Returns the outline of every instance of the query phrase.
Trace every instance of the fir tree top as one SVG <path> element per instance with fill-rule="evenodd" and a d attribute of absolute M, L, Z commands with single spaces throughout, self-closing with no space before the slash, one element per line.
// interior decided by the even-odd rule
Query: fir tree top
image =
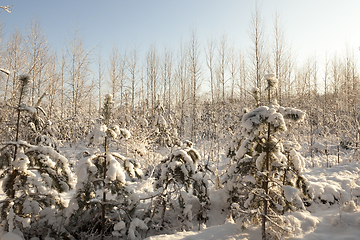
<path fill-rule="evenodd" d="M 102 114 L 104 121 L 105 125 L 107 125 L 111 122 L 110 121 L 112 115 L 114 103 L 112 94 L 107 94 L 105 97 L 104 101 L 104 105 Z"/>

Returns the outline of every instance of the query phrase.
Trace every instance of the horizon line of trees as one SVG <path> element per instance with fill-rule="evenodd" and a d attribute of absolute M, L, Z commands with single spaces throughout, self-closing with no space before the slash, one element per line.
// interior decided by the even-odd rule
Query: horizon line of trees
<path fill-rule="evenodd" d="M 286 43 L 284 30 L 280 22 L 280 16 L 276 14 L 273 23 L 273 36 L 267 42 L 260 11 L 256 8 L 250 21 L 249 34 L 251 45 L 245 52 L 239 51 L 228 40 L 225 33 L 217 38 L 209 38 L 205 45 L 201 45 L 198 40 L 196 30 L 191 30 L 189 40 L 180 42 L 176 50 L 165 47 L 161 50 L 154 44 L 150 45 L 145 54 L 141 55 L 138 46 L 134 45 L 122 52 L 115 44 L 106 62 L 100 55 L 93 57 L 94 49 L 86 49 L 83 38 L 76 29 L 60 54 L 53 52 L 47 42 L 38 19 L 33 19 L 28 32 L 24 35 L 16 29 L 5 39 L 0 29 L 0 82 L 2 86 L 0 90 L 1 107 L 0 125 L 5 126 L 11 123 L 12 111 L 16 103 L 17 81 L 18 75 L 29 74 L 32 80 L 29 90 L 28 104 L 32 106 L 42 106 L 48 114 L 47 119 L 54 121 L 72 121 L 76 118 L 83 119 L 83 123 L 100 116 L 102 97 L 107 93 L 113 94 L 116 109 L 115 116 L 130 116 L 135 119 L 142 117 L 153 116 L 155 107 L 161 104 L 166 109 L 167 115 L 177 118 L 180 137 L 196 141 L 201 113 L 206 108 L 204 104 L 210 104 L 212 111 L 230 109 L 224 105 L 243 107 L 265 102 L 266 97 L 263 76 L 267 73 L 274 73 L 279 80 L 279 85 L 276 94 L 279 104 L 306 110 L 312 122 L 327 125 L 331 122 L 336 122 L 336 117 L 345 116 L 353 124 L 356 119 L 359 99 L 358 88 L 359 80 L 358 63 L 353 51 L 348 51 L 342 56 L 337 55 L 327 56 L 323 65 L 315 58 L 310 57 L 303 63 L 297 63 L 290 45 Z M 253 88 L 259 89 L 259 103 L 253 97 Z M 226 116 L 218 116 L 212 123 L 220 123 Z M 2 132 L 6 131 L 6 127 L 2 127 Z"/>

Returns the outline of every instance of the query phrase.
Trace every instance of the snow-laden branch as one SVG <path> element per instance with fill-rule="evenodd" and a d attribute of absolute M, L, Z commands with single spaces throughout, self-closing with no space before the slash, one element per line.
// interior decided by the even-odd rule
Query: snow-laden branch
<path fill-rule="evenodd" d="M 2 8 L 3 9 L 9 13 L 11 13 L 11 7 L 13 6 L 0 6 L 0 8 Z"/>
<path fill-rule="evenodd" d="M 10 75 L 10 71 L 5 69 L 0 68 L 0 72 L 2 72 L 8 75 Z M 2 8 L 1 5 L 0 7 Z"/>

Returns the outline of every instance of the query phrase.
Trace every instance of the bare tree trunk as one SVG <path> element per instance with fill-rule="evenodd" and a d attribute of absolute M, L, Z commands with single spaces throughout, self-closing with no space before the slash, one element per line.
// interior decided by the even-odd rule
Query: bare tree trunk
<path fill-rule="evenodd" d="M 6 45 L 7 70 L 9 70 L 11 74 L 9 76 L 13 80 L 8 82 L 9 85 L 5 93 L 6 96 L 10 96 L 8 100 L 10 100 L 9 105 L 14 105 L 14 97 L 17 91 L 17 74 L 24 72 L 24 68 L 27 66 L 26 61 L 26 52 L 24 48 L 24 41 L 23 37 L 19 31 L 15 29 L 8 42 Z"/>
<path fill-rule="evenodd" d="M 262 217 L 262 240 L 266 240 L 266 226 L 268 211 L 268 200 L 266 199 L 268 194 L 269 194 L 269 190 L 268 187 L 269 181 L 270 153 L 271 149 L 270 140 L 270 136 L 271 132 L 270 127 L 271 126 L 269 122 L 268 124 L 267 142 L 266 151 L 266 157 L 265 161 L 266 167 L 266 176 L 263 182 L 263 186 L 262 186 L 264 190 L 266 195 L 263 200 L 264 207 Z"/>
<path fill-rule="evenodd" d="M 262 84 L 262 77 L 264 74 L 265 57 L 264 52 L 265 48 L 264 37 L 264 28 L 260 17 L 260 13 L 257 4 L 255 8 L 255 13 L 252 14 L 252 18 L 250 24 L 250 36 L 252 43 L 251 55 L 250 56 L 252 64 L 252 79 L 254 83 L 254 87 L 258 87 L 260 95 L 260 99 L 262 99 L 262 93 L 263 89 Z"/>
<path fill-rule="evenodd" d="M 176 70 L 176 74 L 177 84 L 179 91 L 179 95 L 178 99 L 177 104 L 179 107 L 180 111 L 179 116 L 180 114 L 180 118 L 179 135 L 181 140 L 184 140 L 185 136 L 185 105 L 187 98 L 187 94 L 188 90 L 186 86 L 187 86 L 188 71 L 187 64 L 187 51 L 186 53 L 185 48 L 182 43 L 180 46 L 179 53 L 179 59 L 178 64 Z"/>
<path fill-rule="evenodd" d="M 28 72 L 32 78 L 31 97 L 31 105 L 34 106 L 38 98 L 43 94 L 41 91 L 42 87 L 44 87 L 47 79 L 43 77 L 45 70 L 48 65 L 49 61 L 49 48 L 46 41 L 45 36 L 42 34 L 39 20 L 36 17 L 31 24 L 31 32 L 28 36 L 28 44 L 27 48 L 30 59 L 30 64 Z"/>
<path fill-rule="evenodd" d="M 207 48 L 205 52 L 206 56 L 206 63 L 210 73 L 210 82 L 211 98 L 211 102 L 213 106 L 215 97 L 214 83 L 214 58 L 215 44 L 214 39 L 209 39 L 207 43 Z"/>
<path fill-rule="evenodd" d="M 56 71 L 56 57 L 54 56 L 50 59 L 49 64 L 49 82 L 47 90 L 49 103 L 48 106 L 48 119 L 51 119 L 52 117 L 53 112 L 57 102 L 59 100 L 58 95 L 60 89 L 61 91 L 61 86 L 59 86 L 59 76 Z"/>
<path fill-rule="evenodd" d="M 240 79 L 239 84 L 240 100 L 243 104 L 245 101 L 246 97 L 245 93 L 246 83 L 246 78 L 247 76 L 246 71 L 247 73 L 246 68 L 245 59 L 241 53 L 240 54 L 240 58 L 239 56 L 240 62 Z"/>
<path fill-rule="evenodd" d="M 138 70 L 138 51 L 136 46 L 133 46 L 132 50 L 131 48 L 130 56 L 128 56 L 127 61 L 127 68 L 130 74 L 129 75 L 130 81 L 131 101 L 131 114 L 135 113 L 134 112 L 135 106 L 135 97 L 137 80 Z"/>
<path fill-rule="evenodd" d="M 227 41 L 225 35 L 222 35 L 218 51 L 219 55 L 219 60 L 218 67 L 219 65 L 218 72 L 218 80 L 221 87 L 221 91 L 222 95 L 221 96 L 223 104 L 225 103 L 225 92 L 227 80 L 225 76 L 229 61 L 228 54 L 227 44 L 226 41 Z"/>
<path fill-rule="evenodd" d="M 232 46 L 232 48 L 230 50 L 229 62 L 231 81 L 231 90 L 230 95 L 231 101 L 233 101 L 235 100 L 235 96 L 236 82 L 237 82 L 236 80 L 238 76 L 239 70 L 239 60 L 237 56 L 238 56 L 235 52 L 234 46 Z"/>
<path fill-rule="evenodd" d="M 106 192 L 105 185 L 107 164 L 108 146 L 107 142 L 108 140 L 106 136 L 105 139 L 104 145 L 105 151 L 105 153 L 103 165 L 104 170 L 103 174 L 104 188 L 103 192 L 102 207 L 102 221 L 101 236 L 101 240 L 105 239 L 104 238 L 105 230 L 105 225 L 106 203 Z"/>
<path fill-rule="evenodd" d="M 104 71 L 103 73 L 103 71 L 101 57 L 100 53 L 98 56 L 98 79 L 97 83 L 98 93 L 98 112 L 99 116 L 101 114 L 102 104 L 101 105 L 102 99 L 102 86 L 103 82 L 102 80 Z"/>
<path fill-rule="evenodd" d="M 108 81 L 115 104 L 116 105 L 117 94 L 119 90 L 119 68 L 120 62 L 119 64 L 120 58 L 119 53 L 117 48 L 113 45 L 111 54 L 109 58 L 110 64 L 109 62 L 108 73 L 109 77 Z"/>
<path fill-rule="evenodd" d="M 276 13 L 274 19 L 274 28 L 275 42 L 273 50 L 275 72 L 275 74 L 279 82 L 278 81 L 277 95 L 276 93 L 277 99 L 280 105 L 282 104 L 283 96 L 283 83 L 284 75 L 285 75 L 283 71 L 284 67 L 284 56 L 285 52 L 284 39 L 284 34 L 282 28 L 282 27 L 279 22 L 279 17 L 278 13 Z"/>
<path fill-rule="evenodd" d="M 171 109 L 171 95 L 172 87 L 171 89 L 172 79 L 172 60 L 173 62 L 172 56 L 172 52 L 166 48 L 164 48 L 164 55 L 162 72 L 162 76 L 164 84 L 163 93 L 163 101 L 165 106 L 167 106 L 167 109 L 170 113 Z"/>
<path fill-rule="evenodd" d="M 76 29 L 72 40 L 69 40 L 68 44 L 65 50 L 65 63 L 67 62 L 71 63 L 65 65 L 65 69 L 68 76 L 69 76 L 68 83 L 70 86 L 71 112 L 73 116 L 77 116 L 81 110 L 81 106 L 84 106 L 85 97 L 84 93 L 86 92 L 87 83 L 87 79 L 90 71 L 89 69 L 90 59 L 89 54 L 93 51 L 86 51 L 83 45 L 83 40 L 78 36 L 78 32 Z"/>
<path fill-rule="evenodd" d="M 156 100 L 158 92 L 158 74 L 159 62 L 156 50 L 156 46 L 154 43 L 150 48 L 147 54 L 147 78 L 149 82 L 150 91 L 151 97 L 151 101 L 152 115 L 155 106 L 157 102 Z"/>
<path fill-rule="evenodd" d="M 200 85 L 200 74 L 201 74 L 199 58 L 199 49 L 195 30 L 193 30 L 191 36 L 190 44 L 189 49 L 189 75 L 191 83 L 190 82 L 191 88 L 191 110 L 190 114 L 191 122 L 191 141 L 196 142 L 196 138 L 197 132 L 196 127 L 197 121 L 196 117 L 197 105 L 197 91 Z"/>
<path fill-rule="evenodd" d="M 21 113 L 20 106 L 26 93 L 27 83 L 28 85 L 29 80 L 29 76 L 22 76 L 20 79 L 20 86 L 19 97 L 17 113 L 16 130 L 15 142 L 19 142 L 20 124 Z M 13 199 L 15 196 L 15 187 L 14 189 L 15 179 L 18 174 L 18 170 L 14 168 L 12 164 L 10 164 L 11 166 L 12 172 L 11 177 L 9 181 L 11 181 L 10 196 Z M 13 161 L 15 161 L 17 154 L 18 148 L 18 144 L 16 144 L 15 147 L 13 157 Z"/>

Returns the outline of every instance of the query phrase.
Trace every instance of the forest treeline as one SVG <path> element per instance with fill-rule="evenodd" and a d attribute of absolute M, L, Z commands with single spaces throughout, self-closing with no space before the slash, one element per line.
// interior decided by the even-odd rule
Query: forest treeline
<path fill-rule="evenodd" d="M 120 52 L 121 46 L 114 45 L 108 58 L 94 54 L 94 49 L 85 48 L 85 40 L 76 29 L 61 52 L 55 52 L 48 43 L 39 20 L 34 18 L 25 34 L 16 29 L 8 34 L 1 33 L 0 52 L 0 95 L 1 101 L 0 112 L 0 132 L 1 140 L 11 140 L 16 118 L 17 95 L 19 87 L 18 75 L 28 74 L 31 79 L 27 96 L 28 105 L 42 109 L 48 124 L 55 128 L 59 139 L 73 141 L 84 138 L 100 114 L 102 98 L 108 93 L 112 94 L 115 104 L 115 117 L 122 126 L 134 131 L 141 125 L 143 120 L 153 122 L 159 108 L 169 127 L 173 129 L 181 140 L 189 140 L 196 142 L 202 138 L 221 138 L 232 135 L 245 107 L 252 108 L 265 102 L 266 94 L 264 75 L 273 72 L 279 80 L 279 86 L 276 92 L 278 104 L 285 106 L 294 106 L 307 112 L 306 128 L 299 128 L 299 134 L 306 130 L 305 140 L 311 145 L 316 141 L 317 136 L 334 136 L 335 143 L 357 148 L 358 134 L 357 121 L 359 97 L 358 90 L 359 75 L 356 58 L 353 51 L 349 50 L 345 53 L 326 56 L 325 61 L 318 61 L 316 57 L 310 57 L 304 62 L 297 62 L 296 55 L 286 41 L 285 34 L 278 14 L 274 17 L 270 35 L 265 35 L 264 23 L 257 9 L 250 20 L 248 35 L 252 44 L 244 51 L 239 51 L 227 38 L 226 33 L 212 38 L 205 43 L 199 43 L 196 30 L 191 31 L 187 40 L 182 40 L 176 50 L 152 44 L 143 55 L 136 44 Z M 255 90 L 259 90 L 259 98 L 253 96 Z"/>

